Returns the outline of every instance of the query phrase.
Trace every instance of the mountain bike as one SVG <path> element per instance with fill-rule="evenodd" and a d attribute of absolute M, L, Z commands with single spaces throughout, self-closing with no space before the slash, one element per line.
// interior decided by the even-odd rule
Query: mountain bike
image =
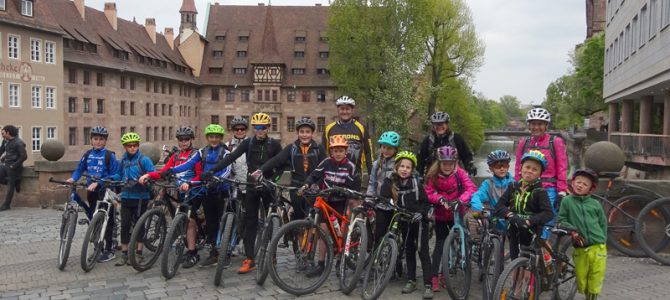
<path fill-rule="evenodd" d="M 84 203 L 77 193 L 77 188 L 80 187 L 85 189 L 87 187 L 86 183 L 78 182 L 70 183 L 66 181 L 61 181 L 50 178 L 48 182 L 56 183 L 69 189 L 70 189 L 69 200 L 66 204 L 63 212 L 59 234 L 60 240 L 58 262 L 57 266 L 59 270 L 64 270 L 67 263 L 72 242 L 77 224 L 79 207 L 82 206 L 87 212 L 91 210 L 86 203 Z"/>
<path fill-rule="evenodd" d="M 309 212 L 307 218 L 303 220 L 294 220 L 281 227 L 268 246 L 268 257 L 276 257 L 276 261 L 272 260 L 267 265 L 269 273 L 275 284 L 285 291 L 297 296 L 308 294 L 317 290 L 327 279 L 332 268 L 334 257 L 344 251 L 344 239 L 349 222 L 347 217 L 330 206 L 324 197 L 343 199 L 355 198 L 363 199 L 364 195 L 356 191 L 339 187 L 331 187 L 318 192 L 306 191 L 306 197 L 310 198 L 315 195 L 313 207 Z M 317 265 L 319 258 L 319 253 L 325 253 L 324 270 L 317 276 L 310 277 L 306 275 L 308 269 Z M 328 233 L 323 230 L 320 225 L 322 222 L 326 224 Z"/>
<path fill-rule="evenodd" d="M 345 239 L 344 248 L 340 265 L 338 272 L 341 292 L 348 296 L 356 287 L 363 273 L 368 255 L 368 246 L 372 241 L 369 240 L 372 238 L 370 230 L 372 228 L 374 220 L 374 202 L 370 201 L 366 201 L 360 206 L 356 207 L 351 210 L 350 222 Z"/>
<path fill-rule="evenodd" d="M 636 240 L 641 248 L 648 256 L 662 264 L 666 265 L 670 265 L 670 248 L 667 241 L 670 239 L 670 220 L 664 216 L 664 211 L 670 210 L 670 197 L 663 197 L 652 202 L 644 207 L 638 216 L 635 226 Z"/>
<path fill-rule="evenodd" d="M 442 259 L 442 271 L 446 277 L 446 287 L 449 294 L 453 299 L 466 299 L 469 293 L 471 282 L 471 270 L 472 266 L 470 257 L 471 243 L 469 235 L 462 223 L 460 213 L 461 207 L 465 204 L 457 200 L 446 203 L 454 212 L 454 223 L 445 241 Z"/>
<path fill-rule="evenodd" d="M 496 227 L 498 221 L 497 218 L 491 218 L 491 214 L 493 213 L 493 209 L 485 207 L 476 219 L 479 223 L 482 235 L 478 243 L 472 243 L 472 249 L 471 256 L 473 260 L 479 268 L 479 280 L 483 282 L 483 299 L 489 299 L 493 293 L 497 279 L 502 271 L 504 265 L 503 248 L 503 237 Z"/>

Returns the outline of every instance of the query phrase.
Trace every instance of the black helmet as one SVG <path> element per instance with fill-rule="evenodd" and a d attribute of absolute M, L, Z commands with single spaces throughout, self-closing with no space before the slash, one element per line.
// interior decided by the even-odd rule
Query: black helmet
<path fill-rule="evenodd" d="M 235 117 L 230 121 L 229 128 L 231 128 L 231 129 L 238 125 L 242 125 L 248 128 L 248 122 L 245 118 L 241 117 Z"/>
<path fill-rule="evenodd" d="M 449 113 L 437 111 L 431 115 L 431 123 L 449 123 L 450 119 Z"/>
<path fill-rule="evenodd" d="M 92 128 L 90 132 L 91 137 L 94 136 L 102 136 L 106 138 L 107 138 L 109 134 L 106 128 L 102 126 L 96 126 Z"/>
<path fill-rule="evenodd" d="M 316 126 L 314 122 L 314 121 L 307 117 L 303 117 L 303 118 L 297 121 L 295 125 L 296 130 L 297 130 L 302 126 L 309 126 L 312 130 L 313 131 L 315 130 Z"/>
<path fill-rule="evenodd" d="M 194 132 L 190 127 L 182 126 L 183 127 L 179 127 L 176 131 L 176 138 L 184 137 L 188 137 L 192 139 L 194 138 Z"/>

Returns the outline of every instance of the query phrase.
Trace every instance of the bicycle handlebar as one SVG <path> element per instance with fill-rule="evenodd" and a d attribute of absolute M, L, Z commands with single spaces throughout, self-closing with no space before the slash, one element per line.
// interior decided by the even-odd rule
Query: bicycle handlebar
<path fill-rule="evenodd" d="M 321 190 L 305 189 L 304 193 L 311 196 L 329 196 L 335 193 L 343 193 L 347 197 L 362 199 L 366 197 L 366 195 L 360 192 L 346 188 L 340 187 L 332 187 Z"/>
<path fill-rule="evenodd" d="M 50 182 L 66 186 L 70 187 L 74 186 L 77 187 L 82 187 L 86 188 L 87 186 L 88 185 L 84 182 L 75 182 L 69 183 L 71 182 L 57 180 L 50 176 L 49 181 Z"/>
<path fill-rule="evenodd" d="M 293 190 L 297 190 L 301 189 L 297 187 L 286 186 L 278 184 L 270 180 L 264 178 L 262 179 L 261 179 L 259 183 L 264 186 L 271 186 L 280 190 L 292 191 Z"/>

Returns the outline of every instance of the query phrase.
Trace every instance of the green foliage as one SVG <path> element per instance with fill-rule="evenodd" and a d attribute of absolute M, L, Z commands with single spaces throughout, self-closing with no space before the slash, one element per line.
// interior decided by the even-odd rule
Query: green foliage
<path fill-rule="evenodd" d="M 478 149 L 484 141 L 484 122 L 476 109 L 473 109 L 473 102 L 470 88 L 465 81 L 455 78 L 447 78 L 445 84 L 446 88 L 441 90 L 438 98 L 439 100 L 435 109 L 448 112 L 451 118 L 449 125 L 452 130 L 461 134 L 470 147 L 474 150 Z"/>
<path fill-rule="evenodd" d="M 499 102 L 501 107 L 501 108 L 507 117 L 518 117 L 523 116 L 525 112 L 520 108 L 520 102 L 517 97 L 509 95 L 505 95 L 500 98 Z"/>
<path fill-rule="evenodd" d="M 484 129 L 501 129 L 506 127 L 508 118 L 500 104 L 494 100 L 486 99 L 482 95 L 477 95 L 472 97 L 472 101 L 476 106 L 479 117 L 480 116 L 484 126 Z"/>

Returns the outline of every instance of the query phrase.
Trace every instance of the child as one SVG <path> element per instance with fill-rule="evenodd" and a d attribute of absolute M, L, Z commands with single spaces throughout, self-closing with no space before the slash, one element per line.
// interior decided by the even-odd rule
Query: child
<path fill-rule="evenodd" d="M 505 218 L 510 225 L 508 229 L 510 256 L 512 260 L 518 257 L 521 245 L 529 246 L 532 239 L 532 234 L 526 229 L 531 229 L 537 233 L 541 231 L 544 224 L 553 218 L 552 208 L 546 191 L 542 187 L 542 183 L 540 177 L 547 164 L 546 158 L 542 152 L 536 150 L 532 150 L 523 155 L 520 161 L 521 171 L 521 179 L 509 185 L 507 189 L 496 204 L 495 213 L 499 218 Z"/>
<path fill-rule="evenodd" d="M 132 228 L 131 227 L 146 210 L 148 202 L 150 198 L 150 192 L 148 188 L 140 184 L 135 184 L 123 187 L 121 195 L 121 246 L 122 254 L 119 260 L 115 265 L 120 266 L 128 264 L 128 245 Z M 114 180 L 127 182 L 128 181 L 134 181 L 138 182 L 140 177 L 148 172 L 152 172 L 155 170 L 151 159 L 143 155 L 139 150 L 140 138 L 138 134 L 133 132 L 128 132 L 122 136 L 121 141 L 125 151 L 120 162 L 120 171 L 114 176 Z M 142 240 L 138 242 L 137 249 L 131 249 L 138 253 L 140 261 L 143 248 Z"/>
<path fill-rule="evenodd" d="M 398 152 L 398 148 L 400 144 L 400 135 L 394 131 L 383 132 L 378 141 L 380 145 L 380 158 L 373 162 L 366 194 L 370 198 L 379 195 L 382 185 L 386 178 L 390 178 L 395 168 L 395 157 Z M 388 226 L 388 222 L 375 222 L 375 236 L 369 246 L 382 237 L 386 231 Z M 390 222 L 393 212 L 379 208 L 375 208 L 375 220 L 386 220 Z M 395 270 L 401 275 L 402 268 Z"/>
<path fill-rule="evenodd" d="M 489 169 L 493 176 L 483 181 L 476 193 L 474 193 L 471 199 L 471 208 L 473 213 L 469 213 L 466 218 L 470 235 L 475 241 L 481 238 L 481 234 L 478 222 L 474 218 L 475 214 L 481 213 L 484 203 L 488 203 L 492 209 L 495 207 L 498 200 L 507 188 L 509 184 L 514 181 L 511 173 L 508 172 L 511 159 L 510 155 L 507 151 L 501 150 L 496 150 L 488 154 L 487 158 L 487 162 Z M 505 232 L 506 226 L 503 220 L 498 220 L 496 227 L 500 232 Z"/>
<path fill-rule="evenodd" d="M 405 244 L 405 252 L 408 274 L 408 281 L 402 290 L 402 294 L 409 294 L 416 290 L 416 253 L 418 249 L 423 272 L 424 288 L 423 299 L 433 299 L 433 292 L 431 286 L 431 263 L 429 253 L 429 236 L 427 223 L 423 221 L 430 205 L 424 190 L 418 178 L 418 173 L 414 173 L 417 162 L 416 155 L 408 151 L 402 151 L 395 156 L 394 172 L 384 179 L 380 191 L 380 196 L 393 200 L 395 204 L 415 213 L 411 223 L 400 222 L 400 227 L 403 237 L 406 237 Z M 381 218 L 378 214 L 376 218 L 377 228 L 376 235 L 382 237 L 387 231 L 391 218 L 385 216 Z M 424 226 L 419 238 L 419 225 Z M 417 239 L 419 239 L 421 248 L 417 249 Z M 381 232 L 380 223 L 383 228 Z"/>
<path fill-rule="evenodd" d="M 320 189 L 324 189 L 336 186 L 348 188 L 354 190 L 360 190 L 360 171 L 356 168 L 355 164 L 346 158 L 348 145 L 347 139 L 342 135 L 335 135 L 330 138 L 329 145 L 331 157 L 324 159 L 317 167 L 307 178 L 304 185 L 299 192 L 301 195 L 303 190 L 313 185 L 318 185 Z M 319 261 L 317 265 L 305 272 L 306 277 L 313 277 L 318 276 L 325 270 L 325 245 L 323 241 L 319 241 Z M 345 213 L 348 199 L 344 199 L 339 197 L 328 197 L 328 204 L 341 214 Z M 322 222 L 321 226 L 324 231 L 328 232 L 326 224 Z"/>
<path fill-rule="evenodd" d="M 426 176 L 425 189 L 429 202 L 435 206 L 434 216 L 435 218 L 435 233 L 436 239 L 435 248 L 432 255 L 432 288 L 434 292 L 439 292 L 439 281 L 438 276 L 443 250 L 443 246 L 454 220 L 454 210 L 448 206 L 448 202 L 459 201 L 464 204 L 469 203 L 472 195 L 476 190 L 476 186 L 472 183 L 466 171 L 458 167 L 458 153 L 455 147 L 448 146 L 444 146 L 437 149 L 437 156 L 438 160 L 434 162 L 428 171 Z M 465 206 L 461 206 L 459 213 L 462 217 L 465 211 Z M 443 273 L 443 282 L 446 278 Z"/>
<path fill-rule="evenodd" d="M 586 295 L 586 300 L 596 300 L 601 290 L 605 275 L 607 255 L 606 241 L 607 237 L 607 223 L 601 203 L 590 195 L 595 191 L 598 180 L 597 174 L 592 169 L 578 169 L 573 174 L 571 182 L 573 194 L 564 198 L 561 203 L 558 220 L 562 226 L 576 229 L 578 233 L 573 233 L 572 237 L 575 250 L 573 255 L 578 291 Z"/>
<path fill-rule="evenodd" d="M 90 177 L 98 177 L 101 179 L 110 179 L 119 172 L 119 166 L 114 153 L 105 147 L 109 135 L 107 129 L 102 126 L 96 126 L 91 129 L 90 136 L 90 142 L 92 149 L 87 150 L 82 157 L 72 175 L 67 181 L 71 183 L 78 181 L 85 172 L 88 175 L 87 180 L 87 196 L 88 208 L 85 209 L 88 220 L 84 219 L 84 223 L 91 219 L 97 203 L 100 200 L 104 197 L 104 190 L 100 184 Z M 115 209 L 113 205 L 109 210 L 109 221 L 105 233 L 105 245 L 102 253 L 97 262 L 107 262 L 115 258 L 113 243 L 115 221 Z"/>

